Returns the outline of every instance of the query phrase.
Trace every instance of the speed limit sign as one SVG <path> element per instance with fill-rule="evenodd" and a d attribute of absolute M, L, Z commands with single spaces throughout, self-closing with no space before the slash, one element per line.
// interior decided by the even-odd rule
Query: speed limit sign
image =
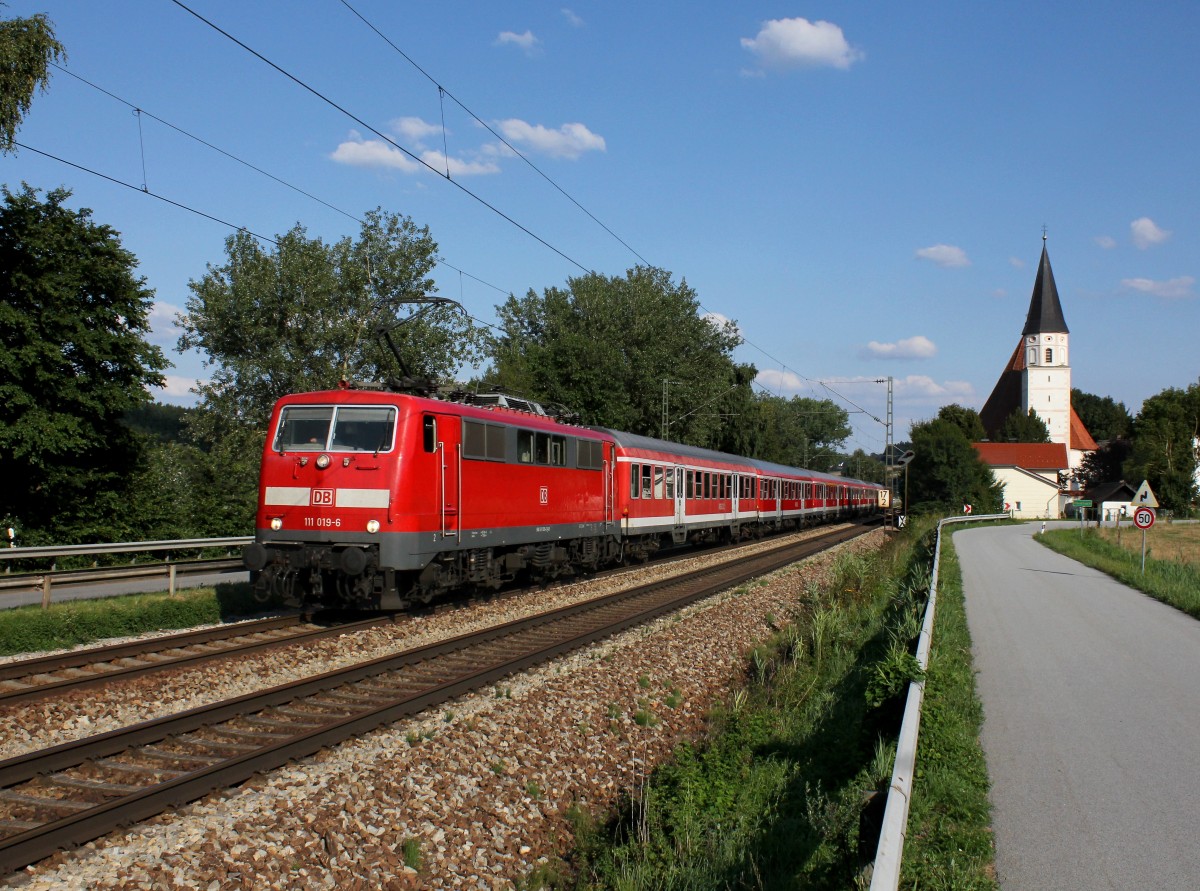
<path fill-rule="evenodd" d="M 1145 507 L 1140 507 L 1135 510 L 1133 520 L 1136 527 L 1143 530 L 1152 527 L 1155 521 L 1155 513 L 1153 509 Z"/>

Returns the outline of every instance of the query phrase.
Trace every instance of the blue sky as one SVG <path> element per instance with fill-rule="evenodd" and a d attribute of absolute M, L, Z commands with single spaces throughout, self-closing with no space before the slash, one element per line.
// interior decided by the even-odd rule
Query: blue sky
<path fill-rule="evenodd" d="M 165 400 L 189 405 L 188 382 L 206 374 L 198 357 L 174 353 L 173 319 L 209 263 L 220 264 L 228 228 L 137 192 L 139 187 L 260 234 L 275 235 L 298 223 L 329 241 L 358 231 L 352 216 L 380 205 L 429 226 L 446 264 L 436 274 L 439 290 L 489 322 L 506 294 L 561 285 L 584 268 L 615 275 L 644 260 L 688 281 L 707 310 L 737 322 L 747 342 L 737 356 L 758 366 L 762 385 L 783 395 L 833 396 L 852 411 L 853 447 L 882 451 L 886 388 L 870 380 L 894 377 L 896 437 L 949 401 L 980 408 L 1019 339 L 1046 226 L 1050 255 L 1071 334 L 1073 385 L 1138 409 L 1145 397 L 1200 377 L 1200 55 L 1200 5 L 1191 2 L 1119 3 L 476 3 L 422 4 L 350 0 L 356 10 L 429 74 L 422 74 L 337 0 L 190 0 L 187 5 L 435 167 L 552 245 L 551 250 L 277 72 L 169 0 L 99 3 L 10 0 L 3 17 L 48 13 L 69 53 L 68 71 L 337 207 L 333 211 L 171 130 L 122 104 L 58 70 L 18 134 L 18 141 L 136 186 L 130 190 L 27 151 L 0 158 L 0 182 L 73 189 L 72 202 L 118 230 L 156 296 L 155 339 L 175 363 Z M 505 149 L 434 82 L 518 148 L 553 184 Z M 611 236 L 557 188 L 619 236 Z"/>

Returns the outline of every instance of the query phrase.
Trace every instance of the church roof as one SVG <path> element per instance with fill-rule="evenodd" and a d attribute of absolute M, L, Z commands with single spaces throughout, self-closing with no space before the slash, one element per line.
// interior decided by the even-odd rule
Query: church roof
<path fill-rule="evenodd" d="M 1041 333 L 1070 333 L 1065 321 L 1044 240 L 1040 261 L 1025 325 L 1022 335 Z"/>
<path fill-rule="evenodd" d="M 1066 470 L 1069 466 L 1066 447 L 1061 443 L 1011 443 L 982 442 L 972 444 L 984 462 L 992 467 L 1019 467 L 1028 470 Z"/>

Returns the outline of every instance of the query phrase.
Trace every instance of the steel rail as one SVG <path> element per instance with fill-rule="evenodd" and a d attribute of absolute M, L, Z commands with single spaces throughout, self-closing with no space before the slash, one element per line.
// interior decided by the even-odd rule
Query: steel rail
<path fill-rule="evenodd" d="M 75 813 L 0 839 L 0 872 L 11 872 L 64 848 L 84 843 L 103 834 L 269 770 L 496 681 L 508 675 L 678 609 L 687 604 L 802 559 L 866 531 L 856 526 L 737 561 L 630 589 L 292 683 L 0 762 L 0 785 L 11 802 L 10 787 L 58 771 L 205 728 L 220 735 L 217 724 L 343 688 L 340 702 L 377 699 L 367 707 L 320 725 L 308 724 L 298 733 Z M 381 702 L 385 689 L 376 684 L 365 692 L 348 690 L 352 685 L 418 665 L 423 676 L 441 671 L 443 678 L 394 679 L 395 697 Z M 436 660 L 446 657 L 479 659 L 484 663 L 468 671 L 451 664 L 440 670 Z M 522 635 L 534 638 L 522 651 L 502 652 Z M 184 763 L 212 758 L 179 754 L 174 760 Z M 545 640 L 555 626 L 558 639 Z M 310 703 L 310 707 L 329 709 L 326 703 Z"/>
<path fill-rule="evenodd" d="M 0 681 L 24 680 L 27 686 L 0 690 L 0 707 L 128 679 L 177 668 L 190 668 L 208 662 L 246 655 L 277 647 L 300 643 L 308 643 L 325 638 L 359 631 L 394 621 L 393 616 L 379 616 L 356 622 L 308 629 L 287 635 L 238 643 L 237 639 L 295 627 L 301 624 L 301 616 L 286 616 L 254 622 L 114 645 L 110 647 L 78 651 L 0 665 Z M 137 665 L 98 669 L 93 675 L 73 677 L 39 683 L 26 680 L 40 674 L 99 665 L 120 659 L 132 658 L 214 643 L 227 642 L 229 646 L 198 653 L 187 653 Z"/>

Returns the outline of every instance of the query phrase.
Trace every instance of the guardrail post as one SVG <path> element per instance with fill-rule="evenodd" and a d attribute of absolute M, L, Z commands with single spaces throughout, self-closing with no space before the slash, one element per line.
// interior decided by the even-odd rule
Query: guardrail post
<path fill-rule="evenodd" d="M 49 608 L 51 597 L 51 587 L 52 583 L 51 576 L 48 574 L 41 578 L 42 602 L 42 608 L 45 609 Z"/>
<path fill-rule="evenodd" d="M 176 587 L 176 582 L 177 570 L 176 566 L 173 562 L 168 564 L 168 592 L 169 596 L 174 596 Z"/>

